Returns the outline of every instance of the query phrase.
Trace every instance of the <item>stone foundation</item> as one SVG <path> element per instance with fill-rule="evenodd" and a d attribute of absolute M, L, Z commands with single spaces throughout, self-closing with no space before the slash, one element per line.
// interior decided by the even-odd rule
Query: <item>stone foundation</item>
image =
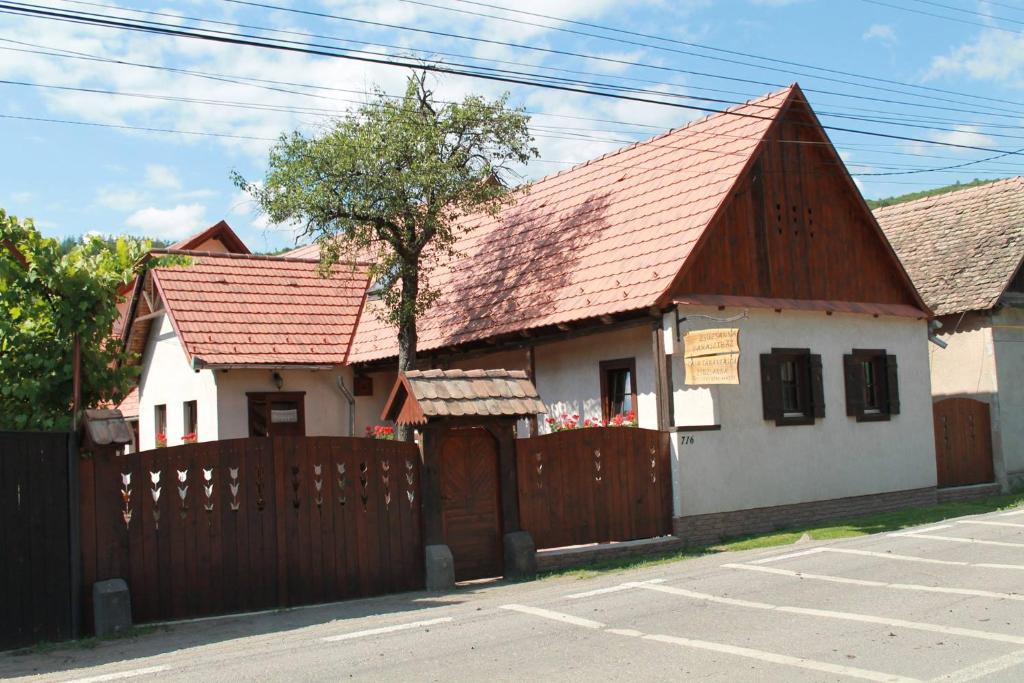
<path fill-rule="evenodd" d="M 939 503 L 960 502 L 966 502 L 993 496 L 998 495 L 1002 492 L 1001 487 L 998 483 L 976 485 L 947 488 L 942 488 L 937 490 L 937 499 Z"/>
<path fill-rule="evenodd" d="M 701 545 L 712 544 L 728 538 L 776 531 L 785 528 L 803 526 L 822 521 L 897 510 L 908 507 L 934 505 L 937 501 L 936 488 L 924 488 L 844 498 L 707 514 L 673 518 L 673 535 L 691 545 Z"/>

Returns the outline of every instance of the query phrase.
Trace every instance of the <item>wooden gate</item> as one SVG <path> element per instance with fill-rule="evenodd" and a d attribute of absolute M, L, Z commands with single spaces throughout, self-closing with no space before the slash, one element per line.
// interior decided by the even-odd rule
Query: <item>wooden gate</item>
<path fill-rule="evenodd" d="M 419 494 L 419 451 L 412 443 L 341 437 L 280 437 L 242 439 L 185 445 L 120 456 L 102 455 L 81 464 L 83 579 L 87 600 L 94 581 L 117 577 L 129 581 L 134 617 L 137 622 L 191 617 L 322 602 L 424 587 Z"/>
<path fill-rule="evenodd" d="M 0 436 L 0 650 L 46 641 L 61 641 L 77 636 L 77 564 L 71 559 L 77 556 L 77 537 L 71 523 L 77 493 L 70 484 L 77 476 L 77 453 L 73 434 L 67 433 L 2 432 Z"/>
<path fill-rule="evenodd" d="M 503 547 L 499 492 L 499 472 L 498 455 L 494 438 L 484 428 L 448 432 L 441 447 L 440 469 L 441 475 L 442 522 L 444 539 L 452 553 L 456 580 L 460 581 L 501 576 L 503 572 Z"/>
<path fill-rule="evenodd" d="M 517 457 L 520 521 L 523 529 L 530 532 L 538 549 L 599 542 L 622 541 L 671 534 L 671 484 L 668 434 L 652 430 L 620 427 L 571 430 L 517 441 Z"/>
<path fill-rule="evenodd" d="M 994 478 L 990 415 L 990 408 L 987 403 L 969 398 L 951 398 L 938 401 L 933 404 L 938 482 L 938 487 L 950 487 L 993 482 Z"/>

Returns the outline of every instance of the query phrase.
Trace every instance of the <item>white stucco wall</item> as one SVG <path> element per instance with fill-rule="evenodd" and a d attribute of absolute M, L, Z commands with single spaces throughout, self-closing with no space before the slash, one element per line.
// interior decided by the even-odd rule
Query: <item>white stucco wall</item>
<path fill-rule="evenodd" d="M 235 369 L 215 371 L 217 390 L 217 417 L 220 439 L 240 438 L 249 436 L 247 392 L 276 392 L 277 388 L 273 381 L 273 373 L 277 372 L 283 378 L 281 392 L 304 392 L 305 429 L 308 436 L 342 436 L 348 434 L 348 403 L 336 385 L 337 379 L 341 375 L 350 391 L 352 387 L 352 369 L 339 367 L 332 370 L 286 369 Z"/>
<path fill-rule="evenodd" d="M 752 309 L 744 320 L 723 323 L 691 317 L 683 325 L 683 331 L 712 327 L 738 327 L 740 331 L 740 384 L 698 388 L 685 387 L 681 344 L 674 349 L 672 368 L 676 425 L 707 424 L 710 419 L 721 425 L 721 430 L 681 432 L 673 436 L 675 515 L 692 515 L 779 505 L 935 486 L 936 475 L 925 321 L 900 318 L 851 315 Z M 759 355 L 774 347 L 808 348 L 822 357 L 826 416 L 807 426 L 778 426 L 763 419 Z M 858 422 L 846 414 L 842 356 L 854 348 L 880 348 L 897 356 L 901 413 L 887 422 Z M 699 313 L 720 318 L 734 316 L 742 310 L 688 307 L 680 315 Z"/>
<path fill-rule="evenodd" d="M 180 445 L 184 426 L 184 401 L 197 400 L 198 422 L 198 439 L 202 441 L 216 440 L 218 436 L 217 405 L 217 388 L 212 372 L 208 370 L 194 372 L 189 365 L 185 352 L 166 315 L 153 321 L 149 339 L 143 355 L 143 370 L 139 383 L 139 429 L 140 451 L 155 448 L 155 406 L 162 404 L 167 405 L 167 445 Z"/>
<path fill-rule="evenodd" d="M 372 388 L 373 392 L 371 396 L 356 396 L 356 425 L 355 436 L 364 436 L 367 427 L 373 425 L 384 424 L 380 417 L 388 397 L 394 385 L 397 375 L 396 371 L 373 372 L 368 375 L 372 381 Z"/>
<path fill-rule="evenodd" d="M 937 336 L 948 345 L 945 349 L 929 343 L 929 353 L 933 396 L 939 398 L 957 396 L 965 396 L 987 401 L 999 388 L 996 370 L 995 351 L 991 327 L 987 315 L 973 315 L 962 318 L 958 316 L 947 318 L 943 327 L 939 329 Z"/>
<path fill-rule="evenodd" d="M 993 316 L 992 341 L 994 349 L 998 389 L 996 413 L 993 417 L 998 431 L 998 442 L 1006 475 L 1011 485 L 1024 484 L 1024 310 L 1013 307 L 1006 307 Z"/>
<path fill-rule="evenodd" d="M 581 420 L 590 417 L 600 418 L 601 414 L 600 361 L 632 358 L 636 360 L 637 408 L 639 427 L 657 429 L 657 409 L 655 393 L 655 373 L 653 359 L 651 324 L 641 324 L 635 327 L 590 335 L 561 342 L 539 345 L 534 348 L 537 391 L 548 408 L 550 416 L 557 417 L 563 414 L 578 414 Z M 541 433 L 548 431 L 541 419 Z"/>

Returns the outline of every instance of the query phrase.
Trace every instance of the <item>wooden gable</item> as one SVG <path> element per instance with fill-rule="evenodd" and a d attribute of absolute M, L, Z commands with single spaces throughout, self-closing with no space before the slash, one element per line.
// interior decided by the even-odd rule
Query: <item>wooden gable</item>
<path fill-rule="evenodd" d="M 730 296 L 908 305 L 927 310 L 801 92 L 797 88 L 766 135 L 760 149 L 692 253 L 670 291 L 672 297 L 701 294 Z"/>

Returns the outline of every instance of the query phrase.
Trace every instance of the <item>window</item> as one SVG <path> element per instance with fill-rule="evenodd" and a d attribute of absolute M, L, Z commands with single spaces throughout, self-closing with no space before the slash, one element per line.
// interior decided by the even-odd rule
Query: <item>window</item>
<path fill-rule="evenodd" d="M 612 360 L 600 362 L 602 410 L 604 420 L 609 420 L 619 414 L 637 413 L 636 371 L 634 358 Z"/>
<path fill-rule="evenodd" d="M 249 430 L 250 436 L 305 436 L 304 411 L 304 392 L 276 392 L 274 393 L 248 393 Z"/>
<path fill-rule="evenodd" d="M 154 439 L 158 447 L 166 446 L 167 442 L 166 432 L 167 422 L 167 412 L 165 404 L 161 404 L 154 407 Z"/>
<path fill-rule="evenodd" d="M 774 421 L 778 425 L 800 425 L 813 424 L 816 418 L 823 418 L 825 414 L 821 361 L 820 355 L 810 353 L 809 349 L 781 349 L 773 348 L 770 354 L 761 354 L 762 392 L 764 419 Z"/>
<path fill-rule="evenodd" d="M 846 398 L 847 415 L 856 418 L 858 422 L 869 421 L 885 421 L 900 411 L 898 388 L 897 363 L 895 356 L 886 354 L 885 350 L 854 349 L 851 354 L 844 355 L 844 375 Z"/>
<path fill-rule="evenodd" d="M 197 441 L 198 431 L 198 419 L 197 400 L 183 402 L 183 435 L 182 440 L 187 443 Z"/>

